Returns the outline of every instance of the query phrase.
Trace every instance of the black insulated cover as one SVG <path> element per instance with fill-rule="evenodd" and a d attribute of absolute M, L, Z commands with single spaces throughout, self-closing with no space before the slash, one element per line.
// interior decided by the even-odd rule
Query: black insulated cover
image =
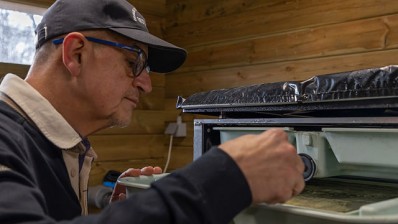
<path fill-rule="evenodd" d="M 302 81 L 291 81 L 259 84 L 225 89 L 212 90 L 207 92 L 200 92 L 192 95 L 185 99 L 179 97 L 176 107 L 182 109 L 186 112 L 200 113 L 213 112 L 258 112 L 265 111 L 269 112 L 278 111 L 293 111 L 343 109 L 390 108 L 398 107 L 398 65 L 391 65 L 383 67 L 359 70 L 339 73 L 315 76 L 309 79 Z"/>

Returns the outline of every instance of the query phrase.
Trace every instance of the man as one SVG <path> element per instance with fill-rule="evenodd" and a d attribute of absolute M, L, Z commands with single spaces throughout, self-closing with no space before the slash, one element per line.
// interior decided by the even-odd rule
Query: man
<path fill-rule="evenodd" d="M 227 223 L 238 213 L 249 205 L 262 202 L 271 203 L 284 202 L 302 191 L 304 184 L 302 175 L 304 167 L 293 146 L 288 143 L 287 136 L 283 131 L 275 129 L 256 135 L 243 136 L 214 148 L 193 163 L 152 184 L 150 189 L 110 204 L 100 214 L 80 216 L 87 213 L 87 182 L 91 162 L 97 157 L 85 137 L 107 127 L 128 125 L 132 111 L 138 105 L 140 95 L 151 92 L 150 70 L 165 73 L 175 70 L 184 62 L 186 54 L 184 50 L 149 34 L 144 19 L 136 9 L 125 0 L 59 0 L 47 11 L 37 29 L 38 40 L 35 59 L 24 81 L 11 73 L 5 77 L 0 86 L 1 99 L 0 104 L 0 223 L 115 223 Z M 117 200 L 124 192 L 119 189 L 112 197 Z M 142 173 L 150 174 L 155 172 L 152 167 Z"/>

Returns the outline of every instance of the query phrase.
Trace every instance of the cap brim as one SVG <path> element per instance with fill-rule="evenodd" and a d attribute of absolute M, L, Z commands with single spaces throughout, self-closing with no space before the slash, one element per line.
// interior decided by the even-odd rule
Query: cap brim
<path fill-rule="evenodd" d="M 151 71 L 162 73 L 167 73 L 175 70 L 181 66 L 184 62 L 188 53 L 182 48 L 178 47 L 159 38 L 145 31 L 135 29 L 127 28 L 108 28 L 114 31 L 129 38 L 136 40 L 143 43 L 148 44 L 148 63 Z"/>

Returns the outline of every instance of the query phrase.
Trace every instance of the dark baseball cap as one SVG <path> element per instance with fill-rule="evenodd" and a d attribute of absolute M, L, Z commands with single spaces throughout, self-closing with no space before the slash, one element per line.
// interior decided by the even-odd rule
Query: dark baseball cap
<path fill-rule="evenodd" d="M 35 32 L 37 36 L 36 49 L 40 48 L 45 42 L 54 38 L 71 32 L 98 29 L 108 29 L 126 37 L 130 38 L 148 45 L 148 61 L 151 71 L 163 73 L 171 72 L 179 67 L 184 63 L 187 54 L 185 50 L 161 39 L 149 33 L 144 17 L 139 13 L 135 7 L 125 0 L 57 0 L 45 13 L 40 24 L 37 27 Z"/>

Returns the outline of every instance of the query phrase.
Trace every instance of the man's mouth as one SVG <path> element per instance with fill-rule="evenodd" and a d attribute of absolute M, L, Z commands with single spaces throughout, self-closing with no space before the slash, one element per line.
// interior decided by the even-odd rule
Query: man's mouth
<path fill-rule="evenodd" d="M 139 101 L 139 99 L 131 97 L 125 97 L 128 101 L 132 102 L 135 106 L 133 107 L 136 107 L 138 105 Z"/>

